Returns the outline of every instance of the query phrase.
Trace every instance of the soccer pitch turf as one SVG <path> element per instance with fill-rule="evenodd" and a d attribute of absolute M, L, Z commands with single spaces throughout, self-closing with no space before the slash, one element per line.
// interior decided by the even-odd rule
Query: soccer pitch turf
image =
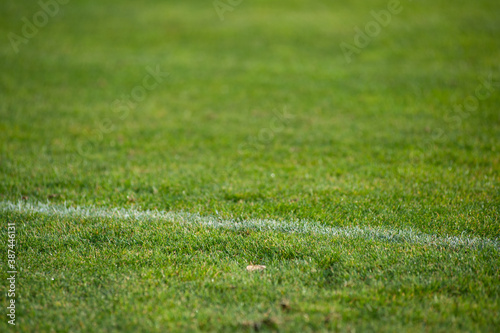
<path fill-rule="evenodd" d="M 22 1 L 1 2 L 0 89 L 0 213 L 3 267 L 0 276 L 1 331 L 38 332 L 64 331 L 191 332 L 278 331 L 282 332 L 373 331 L 498 331 L 500 327 L 500 3 L 496 1 L 335 1 L 167 1 Z M 249 272 L 246 265 L 266 265 L 265 270 Z"/>

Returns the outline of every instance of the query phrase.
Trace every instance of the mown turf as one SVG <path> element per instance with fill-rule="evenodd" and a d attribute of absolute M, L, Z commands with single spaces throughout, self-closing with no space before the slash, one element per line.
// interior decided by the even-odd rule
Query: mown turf
<path fill-rule="evenodd" d="M 409 331 L 491 330 L 499 325 L 498 248 L 478 248 L 407 244 L 403 242 L 337 237 L 315 234 L 291 234 L 276 232 L 263 232 L 250 228 L 242 230 L 226 230 L 149 220 L 131 222 L 102 218 L 60 218 L 37 214 L 2 213 L 2 218 L 18 225 L 18 236 L 21 243 L 19 285 L 21 310 L 18 314 L 20 329 L 43 330 L 95 331 L 112 329 L 130 331 L 186 331 L 195 330 L 224 331 L 265 329 L 295 332 L 357 329 L 397 331 L 403 328 Z M 249 273 L 244 269 L 248 263 L 266 264 L 267 268 L 263 273 Z"/>
<path fill-rule="evenodd" d="M 499 114 L 500 4 L 496 1 L 401 1 L 403 10 L 348 64 L 339 46 L 341 42 L 353 43 L 355 25 L 363 28 L 372 18 L 369 11 L 386 9 L 389 1 L 312 2 L 298 1 L 244 1 L 220 21 L 211 1 L 161 2 L 107 1 L 103 3 L 77 0 L 70 1 L 15 54 L 7 38 L 9 31 L 21 35 L 23 15 L 30 19 L 41 7 L 34 1 L 1 2 L 0 91 L 0 201 L 28 200 L 79 205 L 182 211 L 240 219 L 256 218 L 305 219 L 333 226 L 377 226 L 418 230 L 430 234 L 495 238 L 500 237 L 500 121 Z M 6 222 L 15 220 L 19 227 L 19 330 L 127 330 L 160 331 L 257 329 L 296 330 L 433 330 L 495 331 L 499 327 L 498 251 L 433 246 L 252 231 L 248 234 L 225 230 L 158 224 L 152 229 L 119 220 L 52 218 L 1 212 L 2 230 L 6 234 Z M 158 67 L 169 74 L 143 100 L 125 109 L 113 103 L 142 83 L 148 69 Z M 491 92 L 474 107 L 455 109 L 456 104 L 465 105 L 485 83 Z M 250 262 L 269 265 L 264 273 L 249 275 L 244 268 Z M 291 309 L 279 310 L 281 300 L 289 301 Z"/>

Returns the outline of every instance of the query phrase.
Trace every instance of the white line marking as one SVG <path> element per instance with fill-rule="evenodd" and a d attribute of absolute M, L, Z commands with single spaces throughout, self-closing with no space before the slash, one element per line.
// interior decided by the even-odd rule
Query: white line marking
<path fill-rule="evenodd" d="M 263 219 L 253 219 L 240 221 L 234 220 L 225 220 L 211 216 L 204 216 L 183 212 L 173 212 L 169 211 L 122 209 L 114 208 L 108 209 L 91 206 L 87 207 L 72 207 L 64 205 L 58 205 L 24 202 L 13 203 L 9 201 L 2 201 L 0 205 L 0 211 L 24 213 L 37 213 L 52 216 L 65 216 L 114 218 L 144 222 L 155 220 L 174 222 L 183 224 L 200 225 L 214 228 L 243 229 L 255 229 L 261 231 L 275 231 L 291 233 L 318 234 L 339 237 L 372 239 L 376 241 L 406 243 L 441 246 L 462 246 L 474 248 L 492 248 L 500 251 L 500 238 L 491 239 L 478 237 L 458 236 L 444 236 L 428 234 L 410 229 L 395 229 L 380 227 L 361 227 L 357 226 L 347 227 L 338 227 L 326 226 L 319 223 L 299 220 L 289 222 L 276 220 Z"/>

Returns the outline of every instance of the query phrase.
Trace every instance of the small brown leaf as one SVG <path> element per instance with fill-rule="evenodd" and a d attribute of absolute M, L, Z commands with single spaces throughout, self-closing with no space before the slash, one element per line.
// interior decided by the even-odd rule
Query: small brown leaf
<path fill-rule="evenodd" d="M 290 309 L 290 304 L 288 300 L 284 299 L 280 302 L 280 306 L 283 311 L 286 311 Z"/>
<path fill-rule="evenodd" d="M 267 268 L 265 267 L 267 266 L 261 265 L 249 265 L 246 267 L 247 271 L 253 272 L 251 271 L 262 271 Z"/>

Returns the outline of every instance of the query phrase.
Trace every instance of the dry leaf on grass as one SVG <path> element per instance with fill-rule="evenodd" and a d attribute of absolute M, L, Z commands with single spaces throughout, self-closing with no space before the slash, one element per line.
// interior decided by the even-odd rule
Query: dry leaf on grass
<path fill-rule="evenodd" d="M 267 266 L 261 265 L 249 265 L 246 267 L 247 271 L 263 271 L 266 267 Z"/>

